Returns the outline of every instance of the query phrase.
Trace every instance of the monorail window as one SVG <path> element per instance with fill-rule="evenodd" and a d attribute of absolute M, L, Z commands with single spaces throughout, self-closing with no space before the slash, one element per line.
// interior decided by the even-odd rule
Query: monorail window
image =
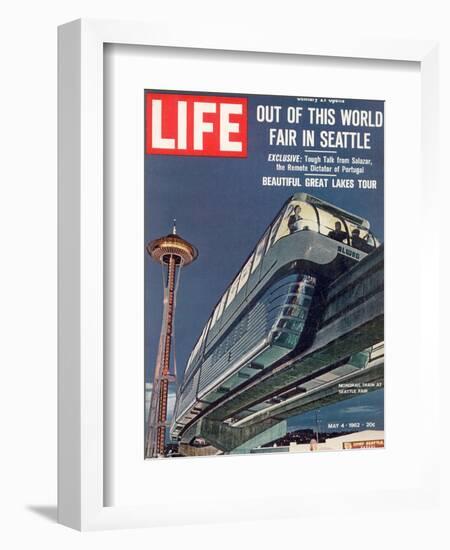
<path fill-rule="evenodd" d="M 215 308 L 211 323 L 211 327 L 219 320 L 221 316 L 224 309 L 225 304 L 227 296 L 227 292 L 225 292 L 220 301 Z"/>
<path fill-rule="evenodd" d="M 282 325 L 280 323 L 280 328 L 285 328 L 285 329 L 298 331 L 304 328 L 304 322 L 301 320 L 289 319 L 285 319 L 287 320 L 282 320 L 284 321 Z"/>
<path fill-rule="evenodd" d="M 201 342 L 203 334 L 202 332 L 202 334 L 197 341 L 189 359 L 188 364 L 186 370 L 190 367 L 193 361 L 196 357 L 201 346 Z"/>
<path fill-rule="evenodd" d="M 314 293 L 315 287 L 310 285 L 302 285 L 301 292 L 306 295 L 308 296 L 312 296 Z"/>
<path fill-rule="evenodd" d="M 370 246 L 375 247 L 377 246 L 376 240 L 373 234 L 369 231 L 368 230 L 367 242 Z"/>
<path fill-rule="evenodd" d="M 211 323 L 211 319 L 209 319 L 206 325 L 202 334 L 201 341 L 201 343 L 202 347 L 205 342 L 207 334 L 208 334 Z"/>
<path fill-rule="evenodd" d="M 190 356 L 187 364 L 186 371 L 188 370 L 193 362 L 193 361 L 197 356 L 202 347 L 204 342 L 210 326 L 212 322 L 210 318 L 205 326 L 199 338 L 196 343 L 194 348 Z"/>
<path fill-rule="evenodd" d="M 266 253 L 275 241 L 275 238 L 282 220 L 283 215 L 281 213 L 273 224 L 271 228 L 269 237 L 266 248 Z"/>
<path fill-rule="evenodd" d="M 251 270 L 251 273 L 253 273 L 260 263 L 262 257 L 264 253 L 265 247 L 269 232 L 267 231 L 261 239 L 258 244 L 256 248 L 254 260 Z"/>
<path fill-rule="evenodd" d="M 190 367 L 192 363 L 194 356 L 194 350 L 193 350 L 190 355 L 189 358 L 187 365 L 185 370 L 187 371 Z"/>
<path fill-rule="evenodd" d="M 219 304 L 219 310 L 217 319 L 221 319 L 220 318 L 224 309 L 227 297 L 227 292 L 225 292 Z"/>
<path fill-rule="evenodd" d="M 199 350 L 200 346 L 200 338 L 199 338 L 196 343 L 196 344 L 194 348 L 194 357 L 196 356 Z"/>
<path fill-rule="evenodd" d="M 296 304 L 290 304 L 284 307 L 282 314 L 288 316 L 298 316 L 301 310 L 309 307 L 313 298 L 303 295 L 299 297 L 299 298 Z"/>
<path fill-rule="evenodd" d="M 234 299 L 237 293 L 238 286 L 239 282 L 239 274 L 233 282 L 229 290 L 227 302 L 226 301 L 226 306 L 227 308 Z"/>
<path fill-rule="evenodd" d="M 291 201 L 288 205 L 281 220 L 277 233 L 272 243 L 273 244 L 281 238 L 298 231 L 307 231 L 309 230 L 318 232 L 317 214 L 314 208 L 311 204 L 301 201 Z"/>
<path fill-rule="evenodd" d="M 201 350 L 207 333 L 209 327 L 210 321 L 208 321 L 207 326 L 206 324 L 194 349 L 195 353 L 195 356 L 197 356 Z"/>
<path fill-rule="evenodd" d="M 280 345 L 289 349 L 293 349 L 297 344 L 298 336 L 297 332 L 285 332 L 282 330 L 277 333 L 276 337 L 276 341 L 277 345 Z"/>
<path fill-rule="evenodd" d="M 209 320 L 208 323 L 204 328 L 199 339 L 199 344 L 198 342 L 199 351 L 202 346 L 206 333 L 209 324 Z"/>
<path fill-rule="evenodd" d="M 374 237 L 368 229 L 353 223 L 347 220 L 347 224 L 349 232 L 349 239 L 348 243 L 353 247 L 366 253 L 371 252 L 376 245 Z"/>
<path fill-rule="evenodd" d="M 219 316 L 220 303 L 215 307 L 212 319 L 211 326 L 214 326 Z"/>
<path fill-rule="evenodd" d="M 318 207 L 319 216 L 320 220 L 320 233 L 325 235 L 339 242 L 343 242 L 348 243 L 348 237 L 349 237 L 346 225 L 343 219 L 337 216 L 333 213 Z"/>
<path fill-rule="evenodd" d="M 240 279 L 239 278 L 238 292 L 240 291 L 243 286 L 244 286 L 248 279 L 250 274 L 251 264 L 252 266 L 253 254 L 248 260 L 244 266 L 241 272 Z"/>

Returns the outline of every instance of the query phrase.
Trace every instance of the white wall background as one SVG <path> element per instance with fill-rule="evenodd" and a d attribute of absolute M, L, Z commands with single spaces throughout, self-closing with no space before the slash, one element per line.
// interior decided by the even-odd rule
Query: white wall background
<path fill-rule="evenodd" d="M 133 0 L 25 1 L 5 2 L 0 9 L 1 74 L 0 95 L 0 244 L 1 248 L 0 287 L 0 424 L 1 428 L 0 461 L 0 545 L 6 548 L 38 547 L 55 548 L 95 548 L 102 546 L 135 548 L 159 543 L 164 548 L 174 548 L 180 544 L 187 548 L 274 548 L 312 546 L 317 547 L 376 548 L 401 542 L 402 546 L 414 549 L 433 544 L 435 548 L 445 548 L 448 543 L 445 526 L 449 511 L 400 512 L 398 517 L 367 517 L 364 512 L 352 518 L 330 517 L 268 523 L 132 531 L 80 534 L 56 525 L 56 286 L 56 25 L 81 17 L 125 19 L 183 19 L 187 25 L 194 19 L 225 24 L 240 20 L 261 27 L 261 33 L 270 32 L 271 25 L 286 26 L 286 32 L 302 33 L 302 28 L 314 26 L 318 33 L 377 36 L 441 39 L 441 124 L 442 179 L 448 183 L 450 168 L 446 166 L 449 145 L 446 128 L 449 123 L 450 71 L 450 41 L 445 1 L 431 0 L 426 2 L 381 0 L 375 2 L 318 0 L 314 2 L 284 0 L 249 2 L 230 0 L 225 2 L 172 0 L 167 2 Z M 441 430 L 445 437 L 449 418 L 447 401 L 443 406 Z M 443 365 L 442 397 L 448 385 L 447 365 Z M 448 475 L 445 471 L 444 488 L 448 505 L 450 487 Z M 444 340 L 448 324 L 442 324 Z M 448 256 L 449 246 L 442 256 Z M 430 278 L 437 272 L 433 267 Z"/>

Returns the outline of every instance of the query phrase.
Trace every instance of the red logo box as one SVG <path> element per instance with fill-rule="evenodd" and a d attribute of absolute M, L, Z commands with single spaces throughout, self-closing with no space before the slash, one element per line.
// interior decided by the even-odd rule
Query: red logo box
<path fill-rule="evenodd" d="M 232 97 L 188 95 L 161 93 L 146 93 L 146 154 L 228 157 L 247 157 L 247 98 Z"/>

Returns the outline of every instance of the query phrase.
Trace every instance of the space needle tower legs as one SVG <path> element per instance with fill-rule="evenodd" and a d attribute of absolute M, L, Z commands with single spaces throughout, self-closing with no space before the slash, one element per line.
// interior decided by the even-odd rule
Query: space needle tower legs
<path fill-rule="evenodd" d="M 152 390 L 148 419 L 145 452 L 146 459 L 164 455 L 165 442 L 167 423 L 167 416 L 169 384 L 176 381 L 176 372 L 170 372 L 171 354 L 173 335 L 173 327 L 176 303 L 175 299 L 177 288 L 177 270 L 193 262 L 197 258 L 198 253 L 195 247 L 177 235 L 175 221 L 174 222 L 172 234 L 160 238 L 150 242 L 146 248 L 150 256 L 162 265 L 164 276 L 164 309 Z"/>

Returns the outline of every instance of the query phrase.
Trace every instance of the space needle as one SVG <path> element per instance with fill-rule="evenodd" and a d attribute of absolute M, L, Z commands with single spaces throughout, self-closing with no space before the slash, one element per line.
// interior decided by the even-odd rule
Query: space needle
<path fill-rule="evenodd" d="M 172 233 L 168 235 L 149 242 L 146 247 L 148 254 L 162 266 L 164 291 L 163 298 L 163 313 L 161 330 L 148 417 L 147 432 L 145 450 L 145 457 L 150 458 L 164 456 L 165 441 L 167 424 L 167 416 L 169 384 L 176 382 L 176 366 L 171 372 L 170 368 L 171 360 L 171 351 L 174 332 L 174 319 L 176 304 L 176 296 L 179 283 L 179 275 L 182 267 L 188 265 L 197 259 L 198 251 L 194 246 L 177 234 L 176 227 L 176 220 L 174 220 Z"/>

